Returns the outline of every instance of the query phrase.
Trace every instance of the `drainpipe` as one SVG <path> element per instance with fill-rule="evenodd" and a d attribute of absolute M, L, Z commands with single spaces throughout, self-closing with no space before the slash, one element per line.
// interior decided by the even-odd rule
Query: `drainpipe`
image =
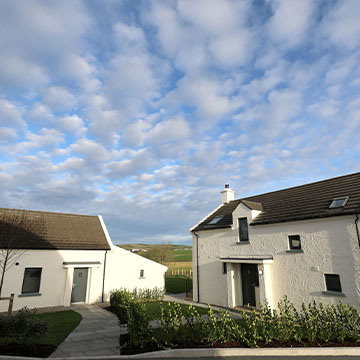
<path fill-rule="evenodd" d="M 198 293 L 197 299 L 197 303 L 201 302 L 200 301 L 200 297 L 199 282 L 199 256 L 198 252 L 199 248 L 198 241 L 199 243 L 199 237 L 198 235 L 194 230 L 193 233 L 196 237 L 196 260 L 197 278 L 197 295 Z"/>
<path fill-rule="evenodd" d="M 104 289 L 105 281 L 106 265 L 107 251 L 106 249 L 104 256 L 104 261 L 103 276 L 102 294 L 102 302 L 104 302 Z"/>
<path fill-rule="evenodd" d="M 358 240 L 359 248 L 360 246 L 360 237 L 358 223 L 359 219 L 359 215 L 357 213 L 356 216 L 355 223 L 356 231 Z"/>

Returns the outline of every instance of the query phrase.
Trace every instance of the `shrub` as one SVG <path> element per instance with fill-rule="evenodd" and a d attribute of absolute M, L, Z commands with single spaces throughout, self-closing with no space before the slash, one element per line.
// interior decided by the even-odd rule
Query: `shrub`
<path fill-rule="evenodd" d="M 34 339 L 42 336 L 48 333 L 49 329 L 49 324 L 44 320 L 36 319 L 33 315 L 35 314 L 35 310 L 30 310 L 25 307 L 9 317 L 0 316 L 0 337 L 8 338 L 15 342 L 30 342 Z"/>
<path fill-rule="evenodd" d="M 142 349 L 147 347 L 151 347 L 155 341 L 153 334 L 153 330 L 150 325 L 148 317 L 146 313 L 145 304 L 138 302 L 130 302 L 127 307 L 128 327 L 129 342 L 132 347 L 136 347 Z M 126 343 L 125 346 L 129 346 Z"/>

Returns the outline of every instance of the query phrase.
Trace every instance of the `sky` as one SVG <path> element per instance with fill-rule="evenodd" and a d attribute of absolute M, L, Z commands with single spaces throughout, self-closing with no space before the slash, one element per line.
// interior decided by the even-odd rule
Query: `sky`
<path fill-rule="evenodd" d="M 102 214 L 114 243 L 191 243 L 189 229 L 221 203 L 220 192 L 228 182 L 237 197 L 248 196 L 360 171 L 360 0 L 256 0 L 252 1 L 230 0 L 94 0 L 88 1 L 0 0 L 0 206 L 4 207 L 85 214 Z"/>

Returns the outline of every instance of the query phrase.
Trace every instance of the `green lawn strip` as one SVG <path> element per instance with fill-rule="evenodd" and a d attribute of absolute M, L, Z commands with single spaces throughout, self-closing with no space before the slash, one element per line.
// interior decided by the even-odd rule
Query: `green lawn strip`
<path fill-rule="evenodd" d="M 161 318 L 161 309 L 163 306 L 166 310 L 168 302 L 161 301 L 163 302 L 157 302 L 145 303 L 147 315 L 148 315 L 150 320 L 160 320 Z M 208 314 L 208 308 L 204 308 L 196 306 L 193 307 L 198 311 L 200 315 Z M 189 308 L 189 305 L 185 304 L 179 304 L 184 312 Z"/>
<path fill-rule="evenodd" d="M 176 250 L 178 251 L 173 251 L 174 262 L 175 261 L 192 261 L 192 251 L 186 250 Z"/>
<path fill-rule="evenodd" d="M 79 324 L 82 318 L 80 314 L 72 310 L 66 310 L 64 311 L 38 314 L 34 315 L 36 317 L 40 319 L 48 321 L 49 325 L 49 330 L 48 334 L 41 339 L 36 340 L 38 343 L 55 345 L 57 347 Z"/>
<path fill-rule="evenodd" d="M 192 280 L 184 276 L 176 275 L 178 276 L 167 276 L 165 279 L 165 288 L 166 292 L 171 293 L 181 293 L 185 292 L 190 289 L 192 289 Z"/>

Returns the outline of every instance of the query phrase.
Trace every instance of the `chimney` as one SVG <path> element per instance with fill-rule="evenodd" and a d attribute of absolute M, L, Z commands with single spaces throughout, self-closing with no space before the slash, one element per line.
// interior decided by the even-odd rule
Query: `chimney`
<path fill-rule="evenodd" d="M 235 199 L 233 190 L 229 188 L 229 184 L 225 184 L 225 189 L 221 191 L 222 203 L 224 204 L 229 202 Z"/>

